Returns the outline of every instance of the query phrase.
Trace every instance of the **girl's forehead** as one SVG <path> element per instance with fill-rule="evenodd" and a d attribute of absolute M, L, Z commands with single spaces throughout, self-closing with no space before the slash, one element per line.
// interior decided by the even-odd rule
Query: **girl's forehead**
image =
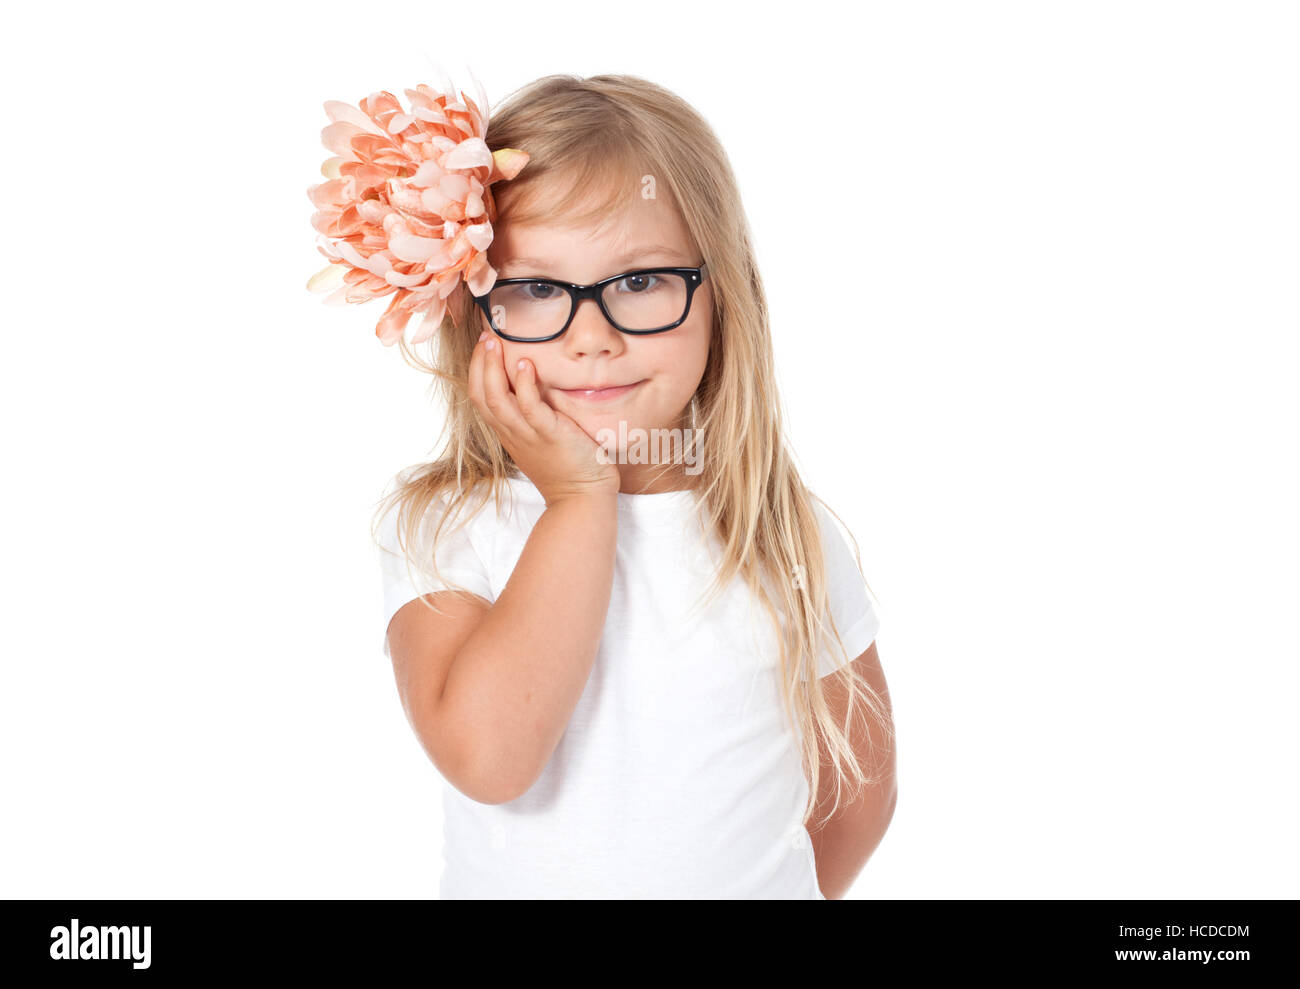
<path fill-rule="evenodd" d="M 507 218 L 494 226 L 493 253 L 502 261 L 515 257 L 537 260 L 576 254 L 593 254 L 610 255 L 612 260 L 621 260 L 632 254 L 646 253 L 656 250 L 663 254 L 690 256 L 695 253 L 691 236 L 675 210 L 665 204 L 630 205 L 612 215 L 567 219 L 560 217 L 512 222 Z"/>
<path fill-rule="evenodd" d="M 698 260 L 688 242 L 662 239 L 652 232 L 630 233 L 600 238 L 589 237 L 556 228 L 550 237 L 536 230 L 531 236 L 505 240 L 499 245 L 494 241 L 490 259 L 501 277 L 532 275 L 582 282 L 598 280 L 627 269 L 657 266 L 680 267 L 694 265 Z"/>
<path fill-rule="evenodd" d="M 596 218 L 610 216 L 644 196 L 643 175 L 654 170 L 647 164 L 626 161 L 584 166 L 578 163 L 562 164 L 529 177 L 526 171 L 520 178 L 493 189 L 503 218 L 519 212 L 522 221 L 546 219 L 566 214 Z"/>

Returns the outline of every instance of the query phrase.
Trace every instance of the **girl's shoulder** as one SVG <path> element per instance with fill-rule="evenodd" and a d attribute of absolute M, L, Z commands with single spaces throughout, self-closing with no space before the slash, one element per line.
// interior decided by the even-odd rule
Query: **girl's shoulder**
<path fill-rule="evenodd" d="M 824 501 L 814 493 L 809 491 L 810 500 L 820 527 L 820 534 L 828 579 L 832 582 L 843 580 L 856 583 L 862 580 L 862 573 L 858 558 L 857 542 L 847 522 Z"/>
<path fill-rule="evenodd" d="M 809 500 L 825 537 L 837 533 L 842 534 L 848 532 L 848 527 L 842 520 L 838 513 L 814 491 L 808 490 Z"/>
<path fill-rule="evenodd" d="M 446 539 L 453 533 L 476 544 L 490 545 L 498 534 L 521 531 L 525 537 L 545 509 L 545 500 L 529 480 L 506 476 L 494 486 L 490 479 L 482 479 L 472 484 L 456 486 L 443 483 L 433 496 L 417 497 L 409 489 L 405 498 L 393 498 L 393 493 L 403 484 L 400 474 L 383 497 L 390 500 L 377 529 L 390 536 L 399 527 L 398 515 L 405 521 L 410 511 L 421 511 L 421 518 L 418 524 L 421 543 L 426 547 Z M 411 503 L 409 507 L 402 506 L 403 500 Z"/>

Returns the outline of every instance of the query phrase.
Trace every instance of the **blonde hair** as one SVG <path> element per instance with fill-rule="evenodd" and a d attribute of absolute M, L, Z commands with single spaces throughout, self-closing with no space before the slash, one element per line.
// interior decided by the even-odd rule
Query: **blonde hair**
<path fill-rule="evenodd" d="M 717 535 L 723 554 L 706 599 L 712 601 L 739 574 L 766 610 L 780 644 L 778 671 L 785 714 L 798 733 L 809 795 L 803 822 L 814 819 L 822 769 L 818 738 L 835 778 L 835 803 L 816 826 L 839 810 L 844 792 L 880 782 L 856 757 L 852 743 L 874 718 L 886 738 L 892 734 L 887 703 L 853 667 L 829 615 L 825 565 L 812 493 L 803 485 L 784 437 L 766 299 L 737 185 L 723 148 L 705 120 L 678 96 L 651 82 L 630 75 L 550 75 L 519 89 L 491 114 L 487 141 L 491 149 L 520 148 L 532 156 L 523 171 L 497 191 L 498 224 L 556 216 L 575 222 L 617 213 L 648 175 L 654 176 L 658 195 L 667 192 L 709 268 L 714 306 L 713 336 L 705 372 L 689 407 L 690 423 L 710 440 L 702 445 L 696 489 L 702 520 Z M 403 340 L 398 343 L 406 362 L 432 375 L 449 413 L 442 433 L 449 441 L 440 458 L 401 473 L 397 487 L 381 502 L 376 519 L 398 505 L 398 537 L 406 560 L 437 571 L 432 552 L 413 553 L 427 509 L 436 499 L 445 498 L 434 541 L 476 491 L 481 505 L 491 491 L 499 511 L 504 478 L 522 474 L 468 398 L 466 373 L 479 330 L 479 312 L 467 290 L 450 296 L 447 315 L 428 344 L 428 361 Z M 843 723 L 831 715 L 817 667 L 818 649 L 832 638 L 843 665 L 833 677 L 849 694 Z M 565 194 L 540 202 L 539 189 L 554 193 L 557 178 Z"/>

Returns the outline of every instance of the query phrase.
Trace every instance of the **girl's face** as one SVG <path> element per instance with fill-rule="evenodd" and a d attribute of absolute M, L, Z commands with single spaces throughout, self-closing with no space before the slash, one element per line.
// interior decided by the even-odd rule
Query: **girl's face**
<path fill-rule="evenodd" d="M 520 343 L 496 338 L 503 349 L 505 369 L 513 390 L 519 358 L 533 362 L 542 399 L 577 422 L 594 439 L 606 427 L 621 437 L 620 421 L 626 430 L 681 427 L 683 414 L 704 374 L 712 332 L 713 294 L 707 277 L 695 292 L 687 318 L 678 327 L 657 334 L 625 335 L 608 322 L 594 299 L 581 301 L 565 334 L 548 342 Z M 639 268 L 699 266 L 703 261 L 673 205 L 637 197 L 622 217 L 586 225 L 535 224 L 529 225 L 499 224 L 487 255 L 499 279 L 536 276 L 586 285 Z M 612 398 L 583 397 L 581 390 L 614 385 L 636 385 Z M 488 328 L 480 311 L 480 326 Z"/>

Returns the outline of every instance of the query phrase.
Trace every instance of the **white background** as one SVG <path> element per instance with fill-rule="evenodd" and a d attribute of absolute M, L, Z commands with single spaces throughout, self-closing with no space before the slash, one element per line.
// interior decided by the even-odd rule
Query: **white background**
<path fill-rule="evenodd" d="M 384 303 L 329 309 L 304 284 L 321 266 L 306 188 L 321 179 L 323 103 L 432 82 L 435 62 L 467 86 L 471 69 L 492 101 L 544 73 L 636 73 L 678 91 L 716 127 L 740 180 L 769 294 L 788 429 L 806 479 L 851 526 L 884 621 L 878 645 L 895 701 L 901 801 L 889 831 L 850 895 L 854 898 L 1293 897 L 1297 892 L 1297 396 L 1300 246 L 1300 33 L 1295 5 L 1280 3 L 805 3 L 770 7 L 663 2 L 652 5 L 383 3 L 15 6 L 4 30 L 4 325 L 0 385 L 4 430 L 0 893 L 7 897 L 436 897 L 440 860 L 438 776 L 403 718 L 382 641 L 379 565 L 367 531 L 374 502 L 397 469 L 432 456 L 439 423 L 425 379 L 372 336 Z"/>

